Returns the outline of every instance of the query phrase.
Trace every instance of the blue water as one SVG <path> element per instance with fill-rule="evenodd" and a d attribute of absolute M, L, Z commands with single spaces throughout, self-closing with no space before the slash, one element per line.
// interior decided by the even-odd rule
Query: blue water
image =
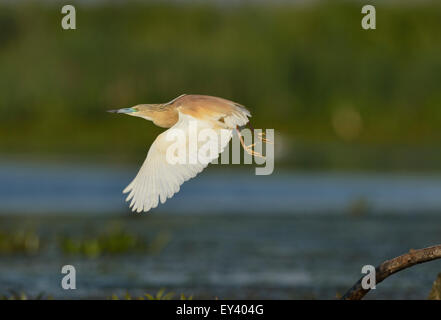
<path fill-rule="evenodd" d="M 399 216 L 395 215 L 350 217 L 341 215 L 220 215 L 197 215 L 150 214 L 109 219 L 105 216 L 45 217 L 2 217 L 0 230 L 19 230 L 23 225 L 32 226 L 43 236 L 42 248 L 38 254 L 24 255 L 18 254 L 0 255 L 0 294 L 6 294 L 11 290 L 35 296 L 43 292 L 56 298 L 109 298 L 113 293 L 123 297 L 127 291 L 133 296 L 142 296 L 146 293 L 154 293 L 161 289 L 207 299 L 218 297 L 223 300 L 256 298 L 271 299 L 334 299 L 337 294 L 342 294 L 360 278 L 362 267 L 367 264 L 375 265 L 406 252 L 411 248 L 420 248 L 441 243 L 441 216 L 419 214 L 418 218 L 409 215 Z M 125 231 L 152 239 L 159 234 L 166 233 L 170 237 L 164 248 L 156 254 L 138 253 L 129 253 L 117 255 L 104 255 L 94 258 L 62 254 L 57 248 L 56 239 L 63 235 L 95 237 L 117 222 Z M 375 299 L 426 299 L 433 283 L 441 268 L 441 260 L 415 266 L 385 280 L 366 298 Z M 76 268 L 77 290 L 66 290 L 61 289 L 61 267 L 68 263 Z"/>
<path fill-rule="evenodd" d="M 269 176 L 256 176 L 251 169 L 240 171 L 231 166 L 219 167 L 212 166 L 193 179 L 183 185 L 180 192 L 151 212 L 164 212 L 176 214 L 215 214 L 233 212 L 248 214 L 271 214 L 276 212 L 294 214 L 310 214 L 316 212 L 346 213 L 357 208 L 371 212 L 415 213 L 419 211 L 436 212 L 441 210 L 441 176 L 437 175 L 422 176 L 362 173 L 336 173 L 276 172 Z M 127 211 L 127 205 L 121 192 L 135 175 L 138 168 L 131 168 L 72 165 L 39 165 L 22 163 L 2 162 L 0 166 L 0 213 L 101 213 L 116 213 Z"/>
<path fill-rule="evenodd" d="M 385 260 L 407 252 L 410 248 L 419 248 L 441 243 L 441 177 L 436 175 L 425 176 L 360 173 L 325 173 L 277 172 L 270 176 L 255 176 L 253 170 L 239 171 L 230 166 L 208 168 L 199 176 L 183 185 L 180 192 L 166 203 L 148 214 L 130 214 L 121 192 L 139 168 L 5 162 L 0 164 L 0 231 L 16 233 L 28 229 L 35 230 L 41 237 L 42 244 L 39 253 L 27 255 L 10 253 L 0 254 L 0 294 L 7 294 L 10 290 L 35 295 L 45 293 L 57 298 L 108 298 L 113 294 L 124 295 L 126 291 L 135 296 L 157 292 L 160 288 L 208 299 L 261 298 L 300 299 L 309 298 L 332 299 L 343 293 L 360 277 L 362 265 L 377 265 Z M 65 254 L 57 247 L 59 237 L 96 237 L 116 223 L 131 234 L 153 239 L 160 233 L 170 236 L 164 248 L 156 254 L 125 253 L 118 255 L 104 255 L 94 258 Z M 368 298 L 410 298 L 425 299 L 441 267 L 441 261 L 434 261 L 403 271 L 380 284 L 374 292 L 369 293 Z M 61 290 L 61 267 L 67 263 L 77 268 L 77 291 Z"/>

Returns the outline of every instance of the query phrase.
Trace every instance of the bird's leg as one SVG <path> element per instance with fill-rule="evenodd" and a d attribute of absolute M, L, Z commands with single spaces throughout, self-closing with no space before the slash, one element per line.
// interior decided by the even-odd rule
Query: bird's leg
<path fill-rule="evenodd" d="M 273 142 L 263 137 L 266 135 L 264 132 L 262 132 L 257 134 L 258 137 L 261 141 L 266 143 L 273 144 Z M 249 129 L 253 132 L 254 132 L 254 130 L 250 122 L 248 122 L 247 125 Z"/>
<path fill-rule="evenodd" d="M 244 149 L 248 154 L 262 158 L 266 158 L 261 154 L 253 150 L 252 151 L 252 147 L 256 144 L 255 143 L 248 146 L 246 146 L 242 136 L 240 132 L 240 130 L 238 126 L 236 126 L 236 130 L 242 146 Z"/>
<path fill-rule="evenodd" d="M 270 144 L 273 144 L 273 142 L 266 138 L 263 137 L 266 135 L 264 132 L 262 132 L 258 134 L 259 139 L 263 142 Z"/>

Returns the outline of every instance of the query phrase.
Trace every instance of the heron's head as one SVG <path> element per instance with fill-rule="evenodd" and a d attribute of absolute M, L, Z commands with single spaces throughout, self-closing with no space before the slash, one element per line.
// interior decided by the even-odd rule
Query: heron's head
<path fill-rule="evenodd" d="M 141 117 L 148 120 L 152 120 L 152 113 L 154 112 L 155 108 L 156 105 L 146 104 L 142 104 L 132 107 L 112 110 L 108 110 L 108 112 L 113 113 L 120 113 L 129 115 L 134 116 Z"/>

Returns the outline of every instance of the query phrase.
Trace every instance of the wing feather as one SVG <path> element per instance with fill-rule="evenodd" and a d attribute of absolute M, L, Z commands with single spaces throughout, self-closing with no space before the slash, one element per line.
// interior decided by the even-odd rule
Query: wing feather
<path fill-rule="evenodd" d="M 158 206 L 159 202 L 163 203 L 180 190 L 180 186 L 186 181 L 194 177 L 204 169 L 213 159 L 217 158 L 230 141 L 232 134 L 232 130 L 228 128 L 228 133 L 221 134 L 221 130 L 227 130 L 225 129 L 217 128 L 218 136 L 222 137 L 219 147 L 219 153 L 210 157 L 209 161 L 193 163 L 177 164 L 168 163 L 166 159 L 166 150 L 173 142 L 166 139 L 169 130 L 178 129 L 185 133 L 188 146 L 189 134 L 189 120 L 196 121 L 198 130 L 209 128 L 213 129 L 213 122 L 206 120 L 197 119 L 187 114 L 179 113 L 179 121 L 171 128 L 159 135 L 150 148 L 146 158 L 140 170 L 132 182 L 125 188 L 123 192 L 128 194 L 126 201 L 130 201 L 130 206 L 132 210 L 138 212 L 147 211 Z M 198 142 L 198 151 L 201 144 L 206 142 Z"/>

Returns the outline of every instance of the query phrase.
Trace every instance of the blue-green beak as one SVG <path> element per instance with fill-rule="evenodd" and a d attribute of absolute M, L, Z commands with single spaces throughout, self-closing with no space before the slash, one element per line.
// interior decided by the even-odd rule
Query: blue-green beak
<path fill-rule="evenodd" d="M 109 110 L 106 112 L 115 113 L 123 113 L 127 114 L 128 113 L 136 112 L 138 111 L 134 108 L 122 108 L 124 109 Z"/>

